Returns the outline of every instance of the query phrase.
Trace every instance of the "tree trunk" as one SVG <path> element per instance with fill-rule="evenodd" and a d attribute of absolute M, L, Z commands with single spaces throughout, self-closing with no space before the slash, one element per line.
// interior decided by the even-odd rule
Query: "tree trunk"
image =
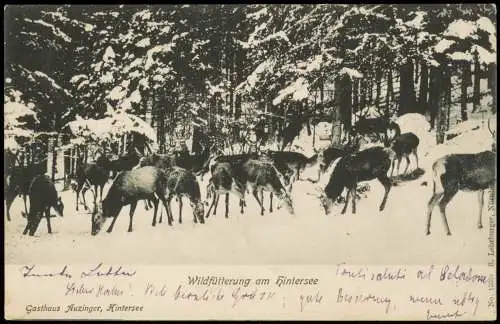
<path fill-rule="evenodd" d="M 365 79 L 361 79 L 360 82 L 360 88 L 361 86 L 360 92 L 360 96 L 359 107 L 361 111 L 364 110 L 367 104 L 366 98 L 367 96 L 367 83 Z"/>
<path fill-rule="evenodd" d="M 373 83 L 374 85 L 373 79 L 373 75 L 370 74 L 369 77 L 368 82 L 369 85 L 368 90 L 369 88 L 368 95 L 368 102 L 369 106 L 372 106 L 373 104 L 373 96 L 374 98 L 373 91 Z"/>
<path fill-rule="evenodd" d="M 425 114 L 427 110 L 429 86 L 429 71 L 428 66 L 424 63 L 422 63 L 420 68 L 421 72 L 420 78 L 419 99 L 419 109 L 421 114 Z"/>
<path fill-rule="evenodd" d="M 474 75 L 473 96 L 473 111 L 471 112 L 476 112 L 480 104 L 480 86 L 481 72 L 481 68 L 480 64 L 477 49 L 474 53 Z"/>
<path fill-rule="evenodd" d="M 461 105 L 461 120 L 465 122 L 468 118 L 467 113 L 467 77 L 468 70 L 467 66 L 468 64 L 464 62 L 463 64 L 462 62 L 462 70 L 461 91 L 461 101 L 460 99 Z"/>
<path fill-rule="evenodd" d="M 332 120 L 332 143 L 337 144 L 341 144 L 342 130 L 342 105 L 344 100 L 345 100 L 343 92 L 343 83 L 344 85 L 343 79 L 345 77 L 340 77 L 335 80 L 334 85 L 335 89 L 334 100 L 334 106 Z"/>
<path fill-rule="evenodd" d="M 414 66 L 412 61 L 408 59 L 408 61 L 400 67 L 400 99 L 398 113 L 399 116 L 413 111 L 415 106 L 415 94 L 413 81 L 414 75 Z"/>
<path fill-rule="evenodd" d="M 352 83 L 353 88 L 352 91 L 353 101 L 352 105 L 352 109 L 353 113 L 357 112 L 359 108 L 359 79 L 355 79 Z"/>
<path fill-rule="evenodd" d="M 491 92 L 492 98 L 492 113 L 496 113 L 497 97 L 497 79 L 496 64 L 492 63 L 488 65 L 488 86 Z"/>
<path fill-rule="evenodd" d="M 440 67 L 431 66 L 430 71 L 429 97 L 428 110 L 429 110 L 430 118 L 431 129 L 434 129 L 436 126 L 436 119 L 438 114 L 439 108 L 439 104 L 441 89 L 442 85 L 440 84 L 442 79 L 440 73 L 441 75 Z"/>
<path fill-rule="evenodd" d="M 381 89 L 381 85 L 383 73 L 381 69 L 379 67 L 376 72 L 376 92 L 375 105 L 378 109 L 380 107 Z"/>
<path fill-rule="evenodd" d="M 446 89 L 439 88 L 439 101 L 437 113 L 437 124 L 436 139 L 438 145 L 444 143 L 446 129 L 447 127 L 448 116 L 447 115 L 448 109 Z M 441 71 L 440 75 L 442 84 L 446 84 L 448 79 L 450 78 L 449 67 L 445 64 L 441 64 Z"/>
<path fill-rule="evenodd" d="M 390 106 L 392 101 L 393 91 L 393 81 L 392 70 L 390 67 L 387 72 L 387 87 L 386 100 L 385 115 L 386 117 L 390 116 Z"/>

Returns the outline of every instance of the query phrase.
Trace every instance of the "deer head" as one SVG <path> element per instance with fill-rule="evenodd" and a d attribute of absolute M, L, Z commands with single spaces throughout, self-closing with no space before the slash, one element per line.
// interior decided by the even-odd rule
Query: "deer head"
<path fill-rule="evenodd" d="M 55 204 L 54 208 L 57 214 L 61 217 L 63 217 L 64 205 L 62 201 L 60 195 L 57 199 L 56 206 Z"/>
<path fill-rule="evenodd" d="M 104 214 L 102 206 L 98 203 L 95 203 L 93 209 L 91 219 L 91 235 L 95 235 L 99 233 L 105 220 Z M 97 201 L 97 195 L 91 185 L 89 190 L 93 193 L 94 201 Z M 103 206 L 105 202 L 103 200 Z"/>
<path fill-rule="evenodd" d="M 204 205 L 202 201 L 200 200 L 198 201 L 191 202 L 191 205 L 194 215 L 202 225 L 203 224 L 205 223 L 204 218 Z"/>
<path fill-rule="evenodd" d="M 277 205 L 277 208 L 278 210 L 282 208 L 283 206 L 284 205 L 288 212 L 293 215 L 294 213 L 293 203 L 289 193 L 288 193 L 284 190 L 282 190 L 279 196 L 280 199 Z"/>

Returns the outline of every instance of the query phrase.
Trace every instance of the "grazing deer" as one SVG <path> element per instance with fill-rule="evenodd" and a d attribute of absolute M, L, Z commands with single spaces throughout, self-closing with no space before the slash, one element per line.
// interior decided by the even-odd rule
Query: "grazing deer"
<path fill-rule="evenodd" d="M 319 197 L 326 213 L 329 214 L 334 201 L 340 196 L 344 188 L 348 190 L 344 207 L 343 208 L 341 214 L 345 214 L 350 197 L 352 197 L 352 213 L 356 214 L 356 191 L 358 182 L 371 180 L 376 178 L 381 182 L 385 189 L 385 193 L 381 204 L 379 208 L 380 212 L 384 209 L 391 186 L 391 182 L 387 175 L 394 152 L 388 148 L 378 147 L 373 147 L 351 154 L 345 156 L 341 158 L 333 171 L 323 193 Z"/>
<path fill-rule="evenodd" d="M 391 177 L 392 177 L 396 160 L 398 161 L 397 166 L 397 173 L 399 174 L 400 165 L 403 155 L 406 159 L 407 165 L 403 173 L 405 176 L 410 164 L 410 160 L 409 155 L 411 153 L 415 156 L 417 169 L 419 168 L 419 162 L 417 152 L 418 147 L 419 143 L 419 138 L 415 134 L 411 132 L 401 134 L 397 133 L 395 137 L 392 142 L 391 148 L 395 153 L 392 163 L 391 172 Z"/>
<path fill-rule="evenodd" d="M 50 220 L 50 208 L 53 207 L 57 214 L 62 217 L 64 206 L 58 194 L 54 185 L 49 176 L 45 175 L 38 175 L 33 180 L 29 188 L 30 208 L 27 218 L 27 224 L 22 234 L 25 235 L 29 232 L 29 236 L 33 236 L 37 229 L 44 213 L 47 220 L 47 225 L 48 233 L 51 234 L 52 230 Z"/>
<path fill-rule="evenodd" d="M 292 152 L 268 151 L 272 153 L 261 156 L 256 152 L 252 153 L 229 155 L 220 155 L 211 159 L 209 165 L 205 170 L 208 169 L 213 173 L 217 165 L 221 163 L 228 163 L 231 169 L 230 173 L 234 174 L 233 169 L 252 159 L 255 160 L 265 160 L 273 164 L 278 171 L 279 175 L 283 176 L 283 182 L 288 189 L 291 190 L 291 181 L 290 179 L 293 173 L 292 167 L 295 170 L 299 170 L 306 164 L 300 164 L 301 161 L 309 162 L 309 159 L 301 154 L 287 154 Z M 220 195 L 215 195 L 214 216 L 216 212 Z M 272 207 L 273 193 L 270 191 L 270 207 L 269 212 L 273 211 Z M 245 202 L 240 201 L 240 205 L 241 207 L 245 206 Z M 292 160 L 298 156 L 299 158 L 299 162 Z M 229 196 L 226 192 L 226 202 L 228 202 Z M 316 161 L 318 157 L 314 157 L 312 160 Z"/>
<path fill-rule="evenodd" d="M 212 176 L 207 187 L 207 202 L 212 196 L 213 200 L 206 215 L 207 219 L 213 207 L 214 208 L 213 215 L 217 214 L 216 213 L 218 202 L 221 194 L 226 194 L 225 203 L 226 208 L 225 213 L 225 218 L 228 218 L 229 200 L 229 193 L 232 193 L 237 196 L 240 202 L 240 211 L 243 215 L 243 208 L 245 205 L 244 199 L 245 191 L 245 187 L 234 176 L 231 164 L 226 162 L 220 162 L 215 165 L 212 172 Z"/>
<path fill-rule="evenodd" d="M 427 223 L 427 229 L 426 234 L 430 235 L 430 226 L 432 211 L 437 203 L 448 235 L 451 235 L 445 211 L 447 205 L 459 190 L 466 191 L 477 191 L 479 200 L 479 217 L 477 227 L 482 229 L 482 215 L 484 203 L 484 190 L 494 187 L 496 180 L 496 145 L 493 141 L 492 151 L 485 151 L 475 154 L 451 154 L 443 157 L 434 162 L 433 167 L 433 194 L 428 204 Z M 494 140 L 496 133 L 492 131 L 488 122 L 488 128 Z"/>
<path fill-rule="evenodd" d="M 261 215 L 264 215 L 264 207 L 262 201 L 263 191 L 268 191 L 277 196 L 280 200 L 278 207 L 279 210 L 282 204 L 284 203 L 288 211 L 292 214 L 294 214 L 294 210 L 291 198 L 289 192 L 287 192 L 285 182 L 281 175 L 273 164 L 256 160 L 249 160 L 236 166 L 234 171 L 236 179 L 245 187 L 249 186 L 253 195 L 261 207 Z M 258 191 L 261 195 L 261 198 L 258 197 Z"/>
<path fill-rule="evenodd" d="M 184 196 L 188 198 L 193 211 L 194 218 L 194 222 L 204 224 L 204 208 L 203 203 L 201 200 L 201 194 L 199 186 L 195 176 L 191 171 L 179 167 L 175 167 L 167 171 L 166 175 L 167 181 L 167 216 L 169 225 L 172 225 L 173 217 L 171 207 L 171 201 L 174 196 L 177 196 L 179 204 L 179 223 L 182 223 L 182 210 L 183 206 L 182 197 Z M 160 223 L 163 221 L 160 215 Z"/>
<path fill-rule="evenodd" d="M 356 122 L 352 128 L 351 133 L 359 135 L 369 135 L 373 134 L 377 136 L 379 140 L 383 142 L 385 147 L 389 147 L 389 140 L 387 132 L 390 130 L 393 130 L 397 133 L 401 133 L 399 125 L 388 118 L 383 116 L 380 117 L 372 118 L 359 117 L 361 118 Z M 383 141 L 380 136 L 383 133 Z"/>
<path fill-rule="evenodd" d="M 21 214 L 24 218 L 28 214 L 27 201 L 30 186 L 33 180 L 36 176 L 45 174 L 46 170 L 46 163 L 42 162 L 25 167 L 19 166 L 15 166 L 10 169 L 10 174 L 7 175 L 5 179 L 6 185 L 4 189 L 6 204 L 6 212 L 7 220 L 10 221 L 10 209 L 15 199 L 19 195 L 21 195 L 23 199 L 25 211 Z"/>
<path fill-rule="evenodd" d="M 130 210 L 129 214 L 130 218 L 128 232 L 132 232 L 132 222 L 138 200 L 149 199 L 154 202 L 154 214 L 152 226 L 156 226 L 156 219 L 158 208 L 159 200 L 161 200 L 166 210 L 168 210 L 166 199 L 167 187 L 167 178 L 165 172 L 158 168 L 149 166 L 122 172 L 116 177 L 101 205 L 96 203 L 92 215 L 92 221 L 91 234 L 94 235 L 98 234 L 103 224 L 107 218 L 113 218 L 107 232 L 110 233 L 123 206 L 130 205 Z M 95 197 L 97 193 L 91 189 Z M 171 218 L 168 223 L 171 224 Z"/>

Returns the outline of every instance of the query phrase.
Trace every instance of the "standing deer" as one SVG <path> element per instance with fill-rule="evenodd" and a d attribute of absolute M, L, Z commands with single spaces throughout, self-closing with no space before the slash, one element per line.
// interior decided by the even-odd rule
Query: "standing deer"
<path fill-rule="evenodd" d="M 37 229 L 44 213 L 47 220 L 47 225 L 48 233 L 51 234 L 52 230 L 50 220 L 50 208 L 54 208 L 57 214 L 62 217 L 64 206 L 50 177 L 46 175 L 40 175 L 35 177 L 31 183 L 29 190 L 30 208 L 27 218 L 27 224 L 22 234 L 25 235 L 29 232 L 29 236 L 33 236 Z"/>
<path fill-rule="evenodd" d="M 207 201 L 211 198 L 213 199 L 205 218 L 208 218 L 213 207 L 214 209 L 213 215 L 217 214 L 216 213 L 218 202 L 221 194 L 226 194 L 225 203 L 226 210 L 225 211 L 225 218 L 228 218 L 229 200 L 229 193 L 232 193 L 237 196 L 240 202 L 240 213 L 243 213 L 243 208 L 245 205 L 244 199 L 245 193 L 245 188 L 242 183 L 235 178 L 231 164 L 227 162 L 220 162 L 215 165 L 212 172 L 212 176 L 207 187 Z"/>
<path fill-rule="evenodd" d="M 477 227 L 482 229 L 482 215 L 484 203 L 484 191 L 489 188 L 493 187 L 496 181 L 496 145 L 493 141 L 492 151 L 485 151 L 475 154 L 453 154 L 447 155 L 437 160 L 433 165 L 433 194 L 428 204 L 427 223 L 427 229 L 426 234 L 430 235 L 430 226 L 432 211 L 437 203 L 448 235 L 451 235 L 445 211 L 447 205 L 459 190 L 466 191 L 477 191 L 479 202 L 479 217 Z M 495 142 L 496 132 L 492 131 L 488 122 L 488 128 Z"/>
<path fill-rule="evenodd" d="M 167 215 L 169 224 L 171 227 L 173 219 L 171 207 L 171 201 L 174 196 L 177 196 L 179 204 L 179 223 L 182 223 L 182 210 L 183 206 L 182 197 L 184 196 L 188 198 L 194 214 L 194 222 L 204 224 L 204 208 L 203 203 L 201 200 L 201 194 L 199 186 L 195 176 L 192 172 L 182 168 L 175 167 L 167 171 L 166 177 L 167 179 Z M 160 223 L 163 221 L 160 215 Z"/>
<path fill-rule="evenodd" d="M 419 143 L 419 138 L 415 134 L 411 132 L 400 134 L 398 133 L 395 137 L 392 142 L 391 148 L 395 153 L 392 163 L 391 172 L 391 177 L 392 177 L 396 160 L 398 161 L 397 166 L 397 173 L 399 174 L 400 165 L 403 155 L 406 159 L 407 165 L 403 173 L 405 176 L 410 164 L 410 160 L 409 155 L 411 152 L 415 157 L 417 170 L 419 167 L 419 162 L 417 152 L 418 147 Z"/>
<path fill-rule="evenodd" d="M 154 205 L 154 214 L 152 226 L 156 226 L 156 218 L 160 199 L 167 211 L 168 209 L 166 200 L 167 186 L 167 178 L 164 171 L 158 168 L 150 166 L 122 172 L 116 177 L 101 205 L 96 203 L 92 215 L 92 221 L 91 234 L 94 235 L 98 234 L 103 224 L 107 218 L 113 218 L 107 232 L 110 233 L 123 206 L 130 205 L 129 217 L 130 217 L 128 232 L 132 232 L 132 222 L 138 200 L 148 199 L 153 201 Z M 94 200 L 96 200 L 97 193 L 91 189 L 94 195 Z M 168 223 L 171 224 L 171 218 Z"/>
<path fill-rule="evenodd" d="M 84 209 L 87 210 L 88 209 L 85 198 L 85 194 L 86 190 L 85 185 L 94 186 L 94 188 L 96 195 L 94 195 L 94 206 L 97 202 L 97 189 L 99 189 L 100 197 L 100 201 L 102 201 L 102 195 L 104 186 L 107 182 L 109 178 L 109 166 L 105 163 L 90 163 L 84 166 L 79 166 L 76 171 L 76 183 L 73 184 L 74 191 L 76 192 L 76 211 L 78 211 L 79 199 L 80 192 L 82 192 L 82 196 L 84 204 Z"/>
<path fill-rule="evenodd" d="M 359 117 L 361 118 L 353 125 L 351 133 L 359 135 L 369 135 L 373 134 L 377 136 L 377 138 L 383 142 L 385 147 L 389 146 L 388 130 L 393 130 L 397 133 L 401 133 L 399 125 L 385 116 L 380 117 L 372 118 Z M 382 141 L 381 134 L 383 138 Z"/>
<path fill-rule="evenodd" d="M 235 177 L 244 187 L 249 186 L 253 195 L 261 207 L 261 215 L 264 215 L 264 207 L 262 202 L 263 198 L 263 191 L 268 191 L 277 196 L 280 200 L 278 207 L 279 210 L 282 204 L 284 203 L 288 211 L 292 214 L 294 214 L 294 210 L 290 194 L 286 188 L 286 183 L 279 172 L 273 164 L 256 160 L 249 160 L 241 164 L 238 164 L 235 169 Z M 258 196 L 259 191 L 261 196 L 260 200 Z"/>
<path fill-rule="evenodd" d="M 22 166 L 15 166 L 10 169 L 10 173 L 5 178 L 5 185 L 4 191 L 6 203 L 6 212 L 7 220 L 10 221 L 10 209 L 15 199 L 18 195 L 22 196 L 24 204 L 24 213 L 22 213 L 24 218 L 28 214 L 27 201 L 30 186 L 34 178 L 39 175 L 43 175 L 46 171 L 46 165 L 45 161 L 40 163 L 34 164 L 26 167 Z"/>
<path fill-rule="evenodd" d="M 350 197 L 352 197 L 352 213 L 356 214 L 356 191 L 358 182 L 378 179 L 384 187 L 385 191 L 383 199 L 379 208 L 380 212 L 384 209 L 392 184 L 387 175 L 394 152 L 390 149 L 382 147 L 372 147 L 367 149 L 351 154 L 345 156 L 341 158 L 333 171 L 323 193 L 319 197 L 326 213 L 329 214 L 334 201 L 340 196 L 344 188 L 348 190 L 344 207 L 343 208 L 341 214 L 345 214 Z"/>

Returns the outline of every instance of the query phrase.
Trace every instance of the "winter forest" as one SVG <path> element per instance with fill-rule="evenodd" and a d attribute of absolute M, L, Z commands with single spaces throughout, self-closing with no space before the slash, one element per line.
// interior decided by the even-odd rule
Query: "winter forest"
<path fill-rule="evenodd" d="M 218 5 L 5 6 L 4 11 L 4 162 L 6 262 L 86 261 L 98 250 L 107 261 L 147 263 L 316 263 L 349 262 L 374 263 L 485 262 L 478 250 L 487 248 L 490 223 L 489 203 L 496 203 L 496 118 L 497 90 L 496 7 L 490 4 L 360 5 L 340 4 Z M 448 248 L 434 248 L 446 239 Z"/>

